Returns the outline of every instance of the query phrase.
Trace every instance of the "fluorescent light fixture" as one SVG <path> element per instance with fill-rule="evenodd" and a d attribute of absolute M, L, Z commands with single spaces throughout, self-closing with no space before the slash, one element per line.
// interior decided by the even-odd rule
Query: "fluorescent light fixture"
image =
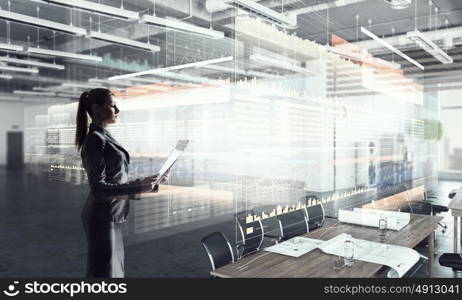
<path fill-rule="evenodd" d="M 411 3 L 411 0 L 385 0 L 385 2 L 387 2 L 390 4 L 392 9 L 405 9 L 409 7 Z M 417 0 L 416 0 L 414 1 L 419 1 Z"/>
<path fill-rule="evenodd" d="M 451 57 L 437 45 L 430 39 L 428 38 L 421 32 L 416 29 L 416 30 L 408 32 L 406 33 L 407 38 L 413 41 L 421 47 L 421 48 L 444 64 L 449 64 L 453 63 L 453 58 Z"/>
<path fill-rule="evenodd" d="M 13 76 L 11 75 L 4 74 L 0 74 L 0 79 L 4 79 L 9 80 L 13 78 Z"/>
<path fill-rule="evenodd" d="M 25 65 L 34 66 L 45 68 L 60 70 L 64 70 L 66 66 L 53 63 L 46 63 L 37 61 L 22 59 L 11 58 L 6 56 L 7 57 L 0 57 L 0 62 L 5 62 L 9 63 Z"/>
<path fill-rule="evenodd" d="M 150 70 L 127 74 L 109 77 L 108 79 L 111 80 L 125 79 L 128 78 L 135 77 L 152 74 L 158 74 L 163 72 L 182 69 L 201 66 L 211 64 L 219 63 L 229 61 L 230 61 L 234 58 L 231 56 L 227 56 L 229 57 L 225 57 L 214 59 L 190 63 L 179 65 L 172 66 L 158 69 L 154 69 Z"/>
<path fill-rule="evenodd" d="M 63 97 L 74 98 L 78 98 L 81 96 L 79 95 L 70 93 L 62 92 L 57 92 L 56 95 L 58 97 Z"/>
<path fill-rule="evenodd" d="M 70 91 L 68 87 L 63 87 L 60 85 L 56 86 L 40 87 L 33 87 L 32 89 L 35 91 L 51 92 L 60 93 L 72 94 L 78 96 L 82 95 L 81 94 L 81 92 L 74 91 Z"/>
<path fill-rule="evenodd" d="M 14 90 L 13 92 L 14 94 L 27 95 L 31 95 L 48 96 L 55 96 L 55 93 L 51 92 L 47 92 L 31 91 L 18 90 Z"/>
<path fill-rule="evenodd" d="M 127 80 L 131 82 L 145 84 L 154 84 L 159 83 L 174 84 L 183 85 L 184 83 L 182 82 L 166 80 L 151 78 L 148 79 L 144 78 L 128 78 Z"/>
<path fill-rule="evenodd" d="M 413 64 L 423 70 L 424 70 L 424 66 L 419 63 L 408 56 L 385 41 L 363 27 L 361 27 L 361 32 L 362 32 L 370 37 L 375 40 L 382 45 L 387 48 L 394 52 L 400 56 Z"/>
<path fill-rule="evenodd" d="M 131 83 L 124 82 L 112 80 L 102 79 L 94 78 L 92 78 L 87 81 L 90 83 L 94 83 L 110 85 L 114 86 L 129 87 L 133 86 L 133 84 Z"/>
<path fill-rule="evenodd" d="M 4 94 L 0 95 L 0 100 L 9 101 L 15 101 L 32 102 L 36 102 L 43 103 L 42 98 L 38 97 L 40 95 L 35 95 L 23 94 L 25 95 L 17 94 L 10 93 L 8 94 Z M 53 98 L 48 98 L 48 96 L 46 96 L 48 101 L 57 101 L 67 100 L 69 99 L 60 98 L 56 98 L 54 95 Z"/>
<path fill-rule="evenodd" d="M 83 28 L 76 27 L 69 25 L 61 23 L 51 21 L 26 15 L 16 13 L 0 9 L 0 18 L 12 21 L 18 23 L 35 26 L 66 33 L 75 35 L 82 36 L 86 35 L 86 30 Z"/>
<path fill-rule="evenodd" d="M 204 83 L 208 81 L 208 80 L 209 79 L 200 77 L 187 75 L 186 74 L 182 74 L 171 72 L 163 71 L 165 72 L 161 72 L 154 74 L 157 76 L 174 79 L 190 82 L 197 83 Z"/>
<path fill-rule="evenodd" d="M 23 51 L 23 46 L 11 44 L 9 43 L 0 43 L 0 50 L 13 51 Z"/>
<path fill-rule="evenodd" d="M 141 78 L 128 78 L 127 80 L 131 82 L 141 83 L 150 84 L 161 83 L 164 81 L 162 80 L 153 78 L 149 79 Z"/>
<path fill-rule="evenodd" d="M 92 89 L 100 87 L 98 85 L 94 85 L 82 83 L 77 83 L 67 82 L 60 85 L 63 87 L 73 87 L 87 89 Z"/>
<path fill-rule="evenodd" d="M 65 0 L 42 0 L 42 1 L 58 5 L 85 10 L 96 13 L 125 20 L 139 20 L 139 12 L 130 11 L 123 9 L 107 5 L 96 3 L 91 1 L 79 0 L 71 0 L 73 1 Z"/>
<path fill-rule="evenodd" d="M 17 72 L 32 73 L 36 74 L 40 71 L 36 68 L 27 68 L 15 67 L 3 65 L 0 65 L 0 70 L 5 71 Z"/>
<path fill-rule="evenodd" d="M 308 69 L 302 67 L 292 63 L 282 61 L 278 59 L 266 56 L 264 56 L 260 54 L 253 54 L 255 55 L 250 55 L 250 60 L 251 60 L 268 65 L 295 72 L 304 74 L 309 75 L 316 75 L 316 73 L 308 70 Z"/>
<path fill-rule="evenodd" d="M 97 31 L 88 31 L 87 37 L 90 38 L 99 40 L 115 44 L 114 43 L 135 48 L 152 51 L 152 52 L 156 52 L 160 51 L 160 47 L 159 46 L 130 39 L 117 36 L 99 32 Z"/>
<path fill-rule="evenodd" d="M 297 21 L 296 16 L 287 16 L 265 6 L 258 3 L 258 2 L 251 0 L 224 0 L 224 3 L 231 5 L 235 7 L 243 9 L 252 13 L 260 16 L 274 23 L 282 25 L 286 25 L 291 27 L 295 27 L 297 25 Z"/>
<path fill-rule="evenodd" d="M 153 85 L 149 85 L 145 86 L 135 86 L 130 88 L 130 90 L 145 90 L 150 91 L 148 90 L 161 91 L 167 91 L 169 88 L 165 86 Z"/>
<path fill-rule="evenodd" d="M 142 23 L 164 27 L 171 29 L 188 32 L 199 35 L 208 37 L 214 39 L 220 39 L 224 37 L 224 33 L 219 31 L 214 30 L 190 24 L 182 21 L 169 18 L 162 18 L 155 16 L 149 15 L 145 15 L 141 17 L 140 23 Z"/>
<path fill-rule="evenodd" d="M 210 65 L 203 66 L 203 68 L 218 71 L 238 74 L 250 76 L 260 77 L 265 78 L 278 79 L 282 78 L 280 76 L 266 73 L 262 72 L 249 70 L 249 71 L 242 70 L 235 68 L 231 68 L 220 66 Z"/>
<path fill-rule="evenodd" d="M 57 57 L 76 59 L 99 62 L 102 62 L 102 57 L 97 56 L 80 54 L 68 52 L 59 51 L 41 48 L 37 48 L 29 47 L 28 48 L 24 50 L 32 55 L 56 56 Z"/>

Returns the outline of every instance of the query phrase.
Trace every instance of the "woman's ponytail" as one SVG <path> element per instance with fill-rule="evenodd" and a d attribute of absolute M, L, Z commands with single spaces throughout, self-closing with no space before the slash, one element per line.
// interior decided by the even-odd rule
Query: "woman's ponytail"
<path fill-rule="evenodd" d="M 77 114 L 76 119 L 76 127 L 75 144 L 79 152 L 83 144 L 88 133 L 88 117 L 87 113 L 88 109 L 87 105 L 88 103 L 88 98 L 89 92 L 85 91 L 81 95 L 79 99 Z"/>
<path fill-rule="evenodd" d="M 88 92 L 86 91 L 81 94 L 79 101 L 76 119 L 76 129 L 75 144 L 79 152 L 84 142 L 89 130 L 89 121 L 88 116 L 92 117 L 92 113 L 91 110 L 94 104 L 101 106 L 104 105 L 113 94 L 109 89 L 101 88 L 95 88 Z"/>

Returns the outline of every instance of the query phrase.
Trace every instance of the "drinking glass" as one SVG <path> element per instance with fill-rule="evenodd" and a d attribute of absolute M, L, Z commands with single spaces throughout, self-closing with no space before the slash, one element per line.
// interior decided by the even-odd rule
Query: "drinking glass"
<path fill-rule="evenodd" d="M 344 259 L 340 256 L 336 256 L 334 261 L 333 268 L 335 270 L 340 270 L 345 267 Z"/>
<path fill-rule="evenodd" d="M 380 218 L 379 221 L 380 238 L 380 242 L 383 243 L 386 241 L 387 226 L 387 222 L 386 218 Z"/>
<path fill-rule="evenodd" d="M 383 231 L 385 231 L 387 228 L 387 222 L 386 218 L 383 218 L 379 219 L 379 229 Z"/>
<path fill-rule="evenodd" d="M 354 251 L 354 246 L 353 241 L 349 240 L 345 240 L 344 245 L 344 265 L 348 267 L 350 267 L 353 265 Z"/>

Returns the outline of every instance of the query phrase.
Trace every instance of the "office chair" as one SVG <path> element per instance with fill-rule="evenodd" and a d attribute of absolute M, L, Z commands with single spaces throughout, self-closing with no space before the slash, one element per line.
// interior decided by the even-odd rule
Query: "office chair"
<path fill-rule="evenodd" d="M 214 232 L 202 238 L 201 243 L 205 250 L 210 260 L 212 271 L 225 265 L 234 262 L 234 254 L 231 246 L 228 239 L 226 237 L 222 232 Z"/>
<path fill-rule="evenodd" d="M 308 223 L 309 227 L 309 231 L 311 231 L 322 226 L 324 222 L 325 218 L 325 211 L 323 206 L 321 203 L 316 205 L 307 207 L 306 208 Z"/>
<path fill-rule="evenodd" d="M 416 214 L 431 215 L 435 215 L 439 213 L 448 211 L 448 207 L 441 205 L 433 204 L 431 199 L 438 199 L 434 196 L 429 196 L 425 188 L 421 200 L 417 200 L 409 201 L 407 205 L 402 206 L 400 209 L 401 212 L 408 212 Z M 442 233 L 444 234 L 448 228 L 446 223 L 442 222 L 437 223 L 442 229 Z M 404 185 L 404 191 L 406 191 L 406 187 Z"/>
<path fill-rule="evenodd" d="M 277 217 L 266 218 L 261 224 L 262 225 L 261 230 L 263 238 L 263 241 L 268 240 L 273 244 L 279 243 L 281 239 L 281 235 L 279 233 L 279 224 L 273 224 L 279 222 L 273 222 Z M 255 212 L 251 209 L 249 210 L 245 210 L 238 212 L 234 214 L 234 219 L 235 219 L 242 237 L 242 233 L 247 231 L 243 229 L 246 228 L 246 219 L 248 215 L 255 216 Z M 238 245 L 235 247 L 242 247 Z M 238 256 L 239 258 L 239 251 Z"/>
<path fill-rule="evenodd" d="M 309 232 L 309 228 L 308 221 L 305 215 L 301 209 L 282 214 L 277 216 L 279 222 L 281 233 L 281 240 L 287 240 L 292 238 L 303 234 Z"/>
<path fill-rule="evenodd" d="M 443 266 L 447 267 L 451 267 L 453 271 L 462 271 L 462 254 L 460 253 L 444 253 L 440 256 L 439 261 L 440 265 Z M 451 200 L 455 197 L 457 190 L 452 190 L 448 196 Z"/>
<path fill-rule="evenodd" d="M 245 223 L 244 225 L 237 221 L 238 228 L 241 235 L 241 239 L 236 246 L 237 250 L 237 254 L 238 260 L 247 255 L 254 252 L 259 251 L 263 242 L 264 235 L 264 231 L 263 226 L 260 220 L 249 223 Z"/>

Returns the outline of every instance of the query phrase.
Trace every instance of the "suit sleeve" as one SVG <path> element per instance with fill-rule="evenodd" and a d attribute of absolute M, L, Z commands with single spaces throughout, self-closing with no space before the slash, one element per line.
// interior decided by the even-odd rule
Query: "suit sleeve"
<path fill-rule="evenodd" d="M 104 156 L 104 149 L 106 142 L 103 138 L 93 134 L 88 136 L 81 154 L 84 166 L 87 172 L 90 189 L 95 198 L 102 198 L 126 195 L 130 196 L 132 195 L 151 190 L 151 184 L 143 185 L 139 179 L 123 184 L 106 183 L 106 171 L 105 173 L 106 166 Z"/>

